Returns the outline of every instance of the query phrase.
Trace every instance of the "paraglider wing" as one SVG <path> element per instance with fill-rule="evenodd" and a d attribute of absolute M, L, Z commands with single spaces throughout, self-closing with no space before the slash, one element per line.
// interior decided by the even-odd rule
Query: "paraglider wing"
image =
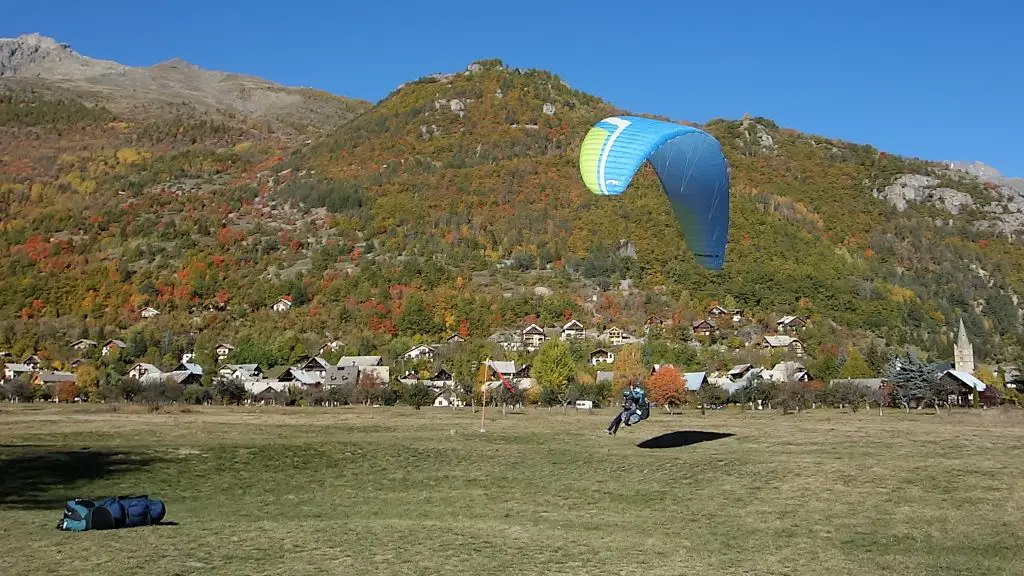
<path fill-rule="evenodd" d="M 729 207 L 729 168 L 718 141 L 711 135 L 693 127 L 639 117 L 622 116 L 604 119 L 593 126 L 582 143 L 580 154 L 580 171 L 585 184 L 593 193 L 603 195 L 619 195 L 625 190 L 644 161 L 650 161 L 670 202 L 680 228 L 698 263 L 707 269 L 720 270 L 723 266 L 728 233 Z"/>

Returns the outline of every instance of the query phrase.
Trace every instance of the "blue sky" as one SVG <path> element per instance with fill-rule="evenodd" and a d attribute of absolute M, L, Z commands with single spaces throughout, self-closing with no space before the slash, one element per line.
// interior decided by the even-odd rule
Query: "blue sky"
<path fill-rule="evenodd" d="M 67 42 L 84 55 L 147 66 L 177 56 L 203 67 L 253 74 L 286 84 L 311 86 L 376 102 L 401 83 L 430 73 L 460 70 L 474 60 L 496 57 L 515 67 L 549 69 L 573 85 L 628 109 L 695 121 L 749 114 L 770 117 L 781 126 L 877 146 L 886 151 L 937 160 L 983 160 L 1008 175 L 1024 175 L 1024 41 L 1024 2 L 988 0 L 726 1 L 573 2 L 554 0 L 407 2 L 388 1 L 272 2 L 265 0 L 92 1 L 10 2 L 0 23 L 0 37 L 36 32 Z"/>

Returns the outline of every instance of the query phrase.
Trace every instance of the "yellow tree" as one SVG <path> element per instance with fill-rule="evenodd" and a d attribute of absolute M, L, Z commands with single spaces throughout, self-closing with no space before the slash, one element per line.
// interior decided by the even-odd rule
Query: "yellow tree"
<path fill-rule="evenodd" d="M 645 376 L 645 370 L 642 359 L 641 349 L 636 345 L 631 344 L 623 347 L 617 356 L 613 364 L 613 371 L 614 375 L 612 391 L 613 398 L 617 398 L 623 389 L 627 386 L 629 382 L 638 382 Z"/>
<path fill-rule="evenodd" d="M 78 369 L 76 375 L 76 380 L 80 393 L 92 399 L 94 398 L 98 390 L 99 378 L 99 372 L 92 364 L 82 364 Z"/>

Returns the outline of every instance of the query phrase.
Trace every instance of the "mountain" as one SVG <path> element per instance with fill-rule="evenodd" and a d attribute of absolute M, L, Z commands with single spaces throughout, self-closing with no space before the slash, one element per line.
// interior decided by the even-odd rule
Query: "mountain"
<path fill-rule="evenodd" d="M 205 70 L 179 59 L 174 59 L 148 67 L 132 67 L 80 55 L 68 45 L 37 34 L 28 34 L 13 38 L 0 38 L 0 87 L 31 89 L 50 95 L 70 94 L 87 102 L 100 104 L 120 114 L 146 117 L 161 113 L 181 113 L 183 101 L 192 113 L 271 119 L 300 130 L 306 130 L 310 125 L 332 127 L 339 125 L 368 108 L 368 103 L 336 96 L 317 90 L 288 87 L 250 76 Z"/>
<path fill-rule="evenodd" d="M 125 340 L 129 357 L 167 365 L 193 347 L 201 360 L 222 340 L 237 348 L 232 360 L 271 364 L 292 360 L 337 338 L 347 353 L 398 356 L 417 342 L 435 342 L 456 331 L 479 343 L 499 329 L 560 325 L 573 316 L 597 332 L 613 324 L 638 334 L 651 314 L 676 321 L 668 339 L 647 349 L 648 360 L 713 370 L 741 361 L 769 361 L 743 343 L 775 332 L 777 318 L 795 314 L 810 322 L 801 334 L 819 376 L 828 377 L 846 349 L 907 348 L 937 359 L 951 359 L 956 326 L 963 320 L 980 364 L 1022 360 L 1024 346 L 1019 296 L 1024 290 L 1018 199 L 1002 185 L 949 166 L 782 128 L 766 118 L 717 119 L 700 126 L 720 140 L 732 168 L 730 239 L 724 271 L 712 274 L 694 264 L 654 172 L 645 167 L 622 197 L 596 197 L 583 187 L 576 164 L 580 142 L 594 121 L 627 111 L 569 86 L 549 71 L 512 69 L 499 60 L 484 60 L 456 73 L 434 74 L 409 82 L 336 127 L 297 140 L 238 113 L 215 118 L 149 114 L 95 88 L 56 95 L 17 85 L 0 102 L 0 211 L 0 345 L 18 356 L 34 351 L 65 362 L 75 355 L 66 345 L 78 338 Z M 712 337 L 692 355 L 681 343 L 714 302 L 743 310 L 753 325 Z M 63 77 L 77 75 L 60 45 L 1 57 L 3 70 L 62 69 Z M 197 73 L 183 72 L 173 83 L 186 102 L 199 107 L 208 96 L 194 93 Z M 87 76 L 92 87 L 112 81 L 114 64 L 104 62 L 101 74 Z M 151 319 L 139 315 L 147 305 L 161 312 Z M 270 309 L 287 296 L 286 313 Z"/>

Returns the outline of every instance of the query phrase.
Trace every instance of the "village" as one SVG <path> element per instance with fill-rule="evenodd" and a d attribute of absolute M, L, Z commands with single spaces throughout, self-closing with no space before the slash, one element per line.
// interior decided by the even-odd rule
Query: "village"
<path fill-rule="evenodd" d="M 240 401 L 251 404 L 281 404 L 291 391 L 325 392 L 338 387 L 408 385 L 423 383 L 429 392 L 432 407 L 464 407 L 472 400 L 473 383 L 457 383 L 450 364 L 451 351 L 467 340 L 457 332 L 437 343 L 416 345 L 400 356 L 387 361 L 383 355 L 340 356 L 335 362 L 324 359 L 344 346 L 337 339 L 322 345 L 317 352 L 292 364 L 264 367 L 256 363 L 233 363 L 234 345 L 224 341 L 215 347 L 216 370 L 208 378 L 192 352 L 183 354 L 177 364 L 164 370 L 149 362 L 133 361 L 120 376 L 137 381 L 140 386 L 171 381 L 182 389 L 228 381 L 239 383 L 246 391 Z M 671 321 L 650 315 L 638 335 L 614 325 L 595 333 L 573 318 L 558 326 L 542 326 L 532 323 L 522 328 L 496 331 L 487 338 L 490 348 L 506 359 L 480 358 L 473 363 L 484 368 L 474 380 L 483 380 L 482 389 L 493 396 L 502 387 L 513 387 L 523 393 L 536 387 L 530 359 L 547 341 L 555 339 L 587 346 L 588 360 L 598 384 L 614 382 L 616 355 L 626 346 L 644 346 L 653 330 L 663 331 Z M 727 370 L 679 371 L 686 391 L 695 393 L 707 384 L 715 384 L 731 395 L 757 378 L 779 383 L 813 381 L 819 378 L 805 364 L 807 349 L 800 336 L 808 322 L 797 315 L 782 316 L 776 321 L 774 333 L 757 336 L 759 330 L 745 319 L 743 310 L 711 305 L 705 317 L 688 323 L 693 339 L 685 344 L 698 347 L 724 327 L 745 341 L 745 348 L 778 360 L 765 366 L 749 362 L 732 365 Z M 77 370 L 90 362 L 89 353 L 102 359 L 127 349 L 125 341 L 113 338 L 102 343 L 81 338 L 68 346 L 81 355 L 60 369 L 48 366 L 38 353 L 16 361 L 1 350 L 2 385 L 22 380 L 35 391 L 31 398 L 55 401 L 83 401 L 89 398 L 77 392 Z M 961 321 L 956 344 L 954 363 L 932 363 L 934 373 L 962 391 L 965 396 L 986 391 L 986 384 L 975 376 L 974 351 Z M 879 391 L 885 384 L 884 374 L 875 374 L 870 377 L 844 380 L 868 391 Z M 1021 372 L 1010 365 L 990 370 L 1012 390 Z M 271 308 L 282 313 L 291 307 L 290 299 L 280 298 Z M 160 314 L 148 306 L 139 312 L 144 319 Z M 648 368 L 651 376 L 667 364 L 652 363 Z M 17 394 L 7 393 L 8 400 L 17 400 Z"/>

